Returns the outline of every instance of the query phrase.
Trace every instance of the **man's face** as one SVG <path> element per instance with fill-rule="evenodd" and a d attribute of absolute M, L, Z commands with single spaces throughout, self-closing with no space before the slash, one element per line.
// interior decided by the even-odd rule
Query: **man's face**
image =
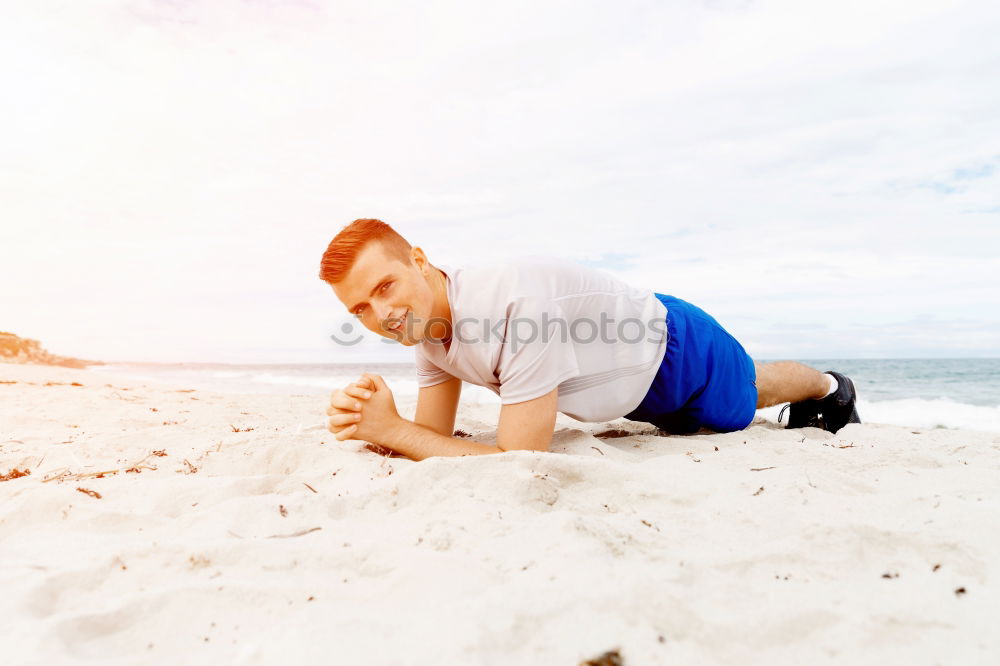
<path fill-rule="evenodd" d="M 430 319 L 434 302 L 433 291 L 423 271 L 431 268 L 420 248 L 412 248 L 410 263 L 405 263 L 387 253 L 379 242 L 370 242 L 359 254 L 347 277 L 332 286 L 335 293 L 351 314 L 355 314 L 367 329 L 408 346 L 416 344 L 424 338 L 427 324 Z"/>

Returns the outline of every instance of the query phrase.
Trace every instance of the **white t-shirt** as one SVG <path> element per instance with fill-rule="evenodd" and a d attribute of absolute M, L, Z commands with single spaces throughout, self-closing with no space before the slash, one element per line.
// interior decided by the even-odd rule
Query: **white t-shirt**
<path fill-rule="evenodd" d="M 651 384 L 667 348 L 666 309 L 651 290 L 633 287 L 605 272 L 558 258 L 535 256 L 505 262 L 467 267 L 435 266 L 444 272 L 453 328 L 448 350 L 439 340 L 425 340 L 415 345 L 418 387 L 429 387 L 454 377 L 492 390 L 500 396 L 502 404 L 518 403 L 540 397 L 558 386 L 558 411 L 580 421 L 605 421 L 623 416 L 639 405 Z"/>

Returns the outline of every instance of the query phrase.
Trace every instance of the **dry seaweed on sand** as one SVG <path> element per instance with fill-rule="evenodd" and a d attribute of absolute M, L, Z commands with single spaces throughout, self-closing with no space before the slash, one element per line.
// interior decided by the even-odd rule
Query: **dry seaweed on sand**
<path fill-rule="evenodd" d="M 614 649 L 605 652 L 598 657 L 580 662 L 579 666 L 623 666 L 624 663 L 618 650 Z"/>
<path fill-rule="evenodd" d="M 384 457 L 406 457 L 391 449 L 371 442 L 366 442 L 364 447 L 370 451 Z"/>
<path fill-rule="evenodd" d="M 102 495 L 99 492 L 85 488 L 81 487 L 77 487 L 76 490 L 80 492 L 90 496 L 96 499 L 101 499 Z"/>
<path fill-rule="evenodd" d="M 611 438 L 619 438 L 632 436 L 638 434 L 624 429 L 610 429 L 594 434 L 593 436 L 600 439 Z"/>
<path fill-rule="evenodd" d="M 0 475 L 0 482 L 8 481 L 30 475 L 31 473 L 30 469 L 25 468 L 24 470 L 20 470 L 14 467 L 9 473 Z"/>

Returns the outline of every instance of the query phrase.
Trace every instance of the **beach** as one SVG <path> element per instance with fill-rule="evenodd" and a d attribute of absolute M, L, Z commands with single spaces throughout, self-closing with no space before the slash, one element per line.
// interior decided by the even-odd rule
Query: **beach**
<path fill-rule="evenodd" d="M 5 664 L 131 663 L 577 664 L 615 650 L 623 664 L 1000 664 L 1000 639 L 993 627 L 1000 601 L 1000 433 L 876 424 L 850 425 L 835 435 L 816 429 L 788 430 L 763 417 L 743 432 L 669 437 L 639 422 L 582 423 L 559 414 L 550 451 L 414 460 L 377 455 L 356 441 L 338 442 L 325 428 L 324 395 L 221 392 L 97 371 L 0 363 L 0 477 L 0 581 L 0 630 Z M 456 426 L 477 441 L 494 443 L 498 405 L 476 402 L 461 406 Z M 414 396 L 400 391 L 399 413 L 412 418 Z"/>

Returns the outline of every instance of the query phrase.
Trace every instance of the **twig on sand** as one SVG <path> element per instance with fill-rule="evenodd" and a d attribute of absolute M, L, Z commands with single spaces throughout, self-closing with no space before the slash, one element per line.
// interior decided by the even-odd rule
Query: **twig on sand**
<path fill-rule="evenodd" d="M 68 467 L 61 468 L 50 472 L 41 479 L 43 483 L 54 481 L 72 480 L 77 481 L 90 478 L 103 478 L 106 476 L 115 475 L 124 472 L 138 473 L 142 469 L 154 470 L 158 468 L 146 464 L 151 457 L 165 455 L 159 451 L 154 451 L 137 461 L 120 468 L 95 472 L 77 473 L 71 473 Z"/>
<path fill-rule="evenodd" d="M 814 488 L 816 488 L 816 486 L 812 483 L 807 471 L 806 470 L 805 475 L 807 479 L 808 485 Z"/>
<path fill-rule="evenodd" d="M 42 483 L 46 483 L 55 480 L 61 480 L 66 477 L 72 475 L 68 468 L 64 467 L 53 471 L 45 475 L 42 479 Z"/>
<path fill-rule="evenodd" d="M 753 493 L 753 496 L 757 496 L 764 492 L 764 486 L 761 486 L 757 491 Z"/>
<path fill-rule="evenodd" d="M 314 493 L 317 493 L 318 495 L 318 491 L 309 484 L 304 482 L 303 481 L 303 485 L 304 485 L 310 490 Z"/>
<path fill-rule="evenodd" d="M 605 455 L 600 449 L 595 446 L 593 446 L 589 447 L 593 449 L 596 451 L 602 455 L 602 456 Z"/>
<path fill-rule="evenodd" d="M 107 476 L 118 474 L 122 469 L 105 470 L 96 472 L 82 473 L 70 473 L 67 467 L 51 473 L 42 479 L 43 482 L 68 480 L 72 480 L 77 481 L 89 478 L 103 478 Z"/>
<path fill-rule="evenodd" d="M 291 538 L 305 535 L 322 529 L 322 527 L 319 526 L 307 529 L 288 534 L 271 535 L 266 538 Z"/>
<path fill-rule="evenodd" d="M 392 474 L 394 470 L 393 469 L 392 465 L 388 463 L 389 456 L 386 456 L 381 459 L 379 467 L 379 477 L 386 477 Z"/>
<path fill-rule="evenodd" d="M 76 490 L 97 499 L 101 499 L 102 495 L 99 492 L 85 488 L 81 487 L 77 487 Z"/>
<path fill-rule="evenodd" d="M 750 467 L 750 471 L 763 471 L 776 468 L 776 466 L 767 466 L 769 467 L 751 468 Z"/>

